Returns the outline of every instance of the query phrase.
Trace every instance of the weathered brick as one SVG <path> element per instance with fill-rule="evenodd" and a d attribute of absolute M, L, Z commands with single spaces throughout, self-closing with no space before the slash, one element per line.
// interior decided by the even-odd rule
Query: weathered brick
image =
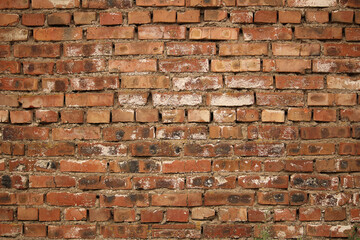
<path fill-rule="evenodd" d="M 157 25 L 150 25 L 146 26 L 139 26 L 138 29 L 138 38 L 142 40 L 149 39 L 185 39 L 186 29 L 186 28 L 182 26 L 170 25 L 161 25 L 163 26 Z"/>
<path fill-rule="evenodd" d="M 42 28 L 40 29 L 34 29 L 34 39 L 38 41 L 64 41 L 81 40 L 82 38 L 82 29 L 80 28 Z"/>
<path fill-rule="evenodd" d="M 134 38 L 134 27 L 127 27 L 121 26 L 123 27 L 89 27 L 87 30 L 87 38 L 88 40 L 105 39 L 130 39 Z"/>
<path fill-rule="evenodd" d="M 238 40 L 239 30 L 238 28 L 225 28 L 207 27 L 203 27 L 201 28 L 190 28 L 189 33 L 189 37 L 190 39 L 199 40 L 203 39 L 218 40 Z"/>

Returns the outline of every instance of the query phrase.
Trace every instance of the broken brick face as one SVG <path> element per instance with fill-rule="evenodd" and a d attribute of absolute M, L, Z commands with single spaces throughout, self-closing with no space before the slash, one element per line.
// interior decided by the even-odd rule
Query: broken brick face
<path fill-rule="evenodd" d="M 272 239 L 346 238 L 355 232 L 353 226 L 360 221 L 360 47 L 360 0 L 0 0 L 0 238 L 101 239 L 262 239 L 264 232 Z"/>

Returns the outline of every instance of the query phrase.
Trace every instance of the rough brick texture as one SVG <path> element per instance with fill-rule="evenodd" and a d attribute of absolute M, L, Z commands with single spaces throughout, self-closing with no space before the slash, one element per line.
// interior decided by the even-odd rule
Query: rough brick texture
<path fill-rule="evenodd" d="M 347 238 L 360 219 L 359 189 L 360 181 L 360 0 L 0 0 L 0 239 L 43 239 L 249 239 L 260 238 L 266 229 L 269 238 L 317 239 Z"/>

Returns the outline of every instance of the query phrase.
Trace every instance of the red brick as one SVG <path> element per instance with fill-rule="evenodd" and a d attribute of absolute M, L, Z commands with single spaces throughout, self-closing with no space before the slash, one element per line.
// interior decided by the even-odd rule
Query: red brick
<path fill-rule="evenodd" d="M 320 44 L 314 43 L 309 44 L 289 43 L 273 43 L 272 46 L 273 54 L 277 56 L 319 56 L 320 54 Z"/>
<path fill-rule="evenodd" d="M 132 11 L 128 13 L 128 23 L 131 24 L 143 24 L 150 23 L 151 21 L 151 16 L 149 11 Z"/>
<path fill-rule="evenodd" d="M 68 84 L 68 79 L 64 78 L 42 78 L 42 87 L 44 92 L 65 92 L 68 88 L 69 82 Z"/>
<path fill-rule="evenodd" d="M 29 33 L 28 30 L 24 29 L 9 28 L 7 29 L 0 29 L 0 41 L 10 42 L 11 41 L 26 41 L 28 38 Z"/>
<path fill-rule="evenodd" d="M 342 28 L 336 27 L 295 27 L 295 38 L 298 39 L 313 39 L 322 40 L 341 39 L 342 37 Z"/>
<path fill-rule="evenodd" d="M 64 211 L 64 220 L 69 221 L 79 221 L 86 220 L 87 218 L 87 212 L 85 208 L 66 208 Z"/>
<path fill-rule="evenodd" d="M 84 121 L 84 112 L 80 110 L 65 110 L 60 113 L 61 115 L 61 119 L 62 123 L 83 123 Z"/>
<path fill-rule="evenodd" d="M 346 110 L 341 110 L 340 112 L 341 118 L 342 120 L 346 120 L 352 122 L 359 122 L 360 120 L 360 114 L 359 116 L 360 112 L 359 109 L 344 109 Z"/>
<path fill-rule="evenodd" d="M 136 206 L 143 207 L 149 206 L 149 198 L 148 194 L 136 194 L 128 193 L 130 194 L 115 195 L 111 195 L 107 196 L 103 195 L 100 196 L 100 207 L 111 207 L 115 206 L 124 207 L 132 207 Z"/>
<path fill-rule="evenodd" d="M 78 146 L 78 150 L 80 155 L 87 156 L 125 156 L 127 152 L 127 150 L 125 146 L 121 144 L 117 143 L 79 143 Z M 109 129 L 105 129 L 103 130 L 107 130 Z M 106 132 L 104 132 L 105 136 Z"/>
<path fill-rule="evenodd" d="M 213 118 L 214 122 L 235 122 L 236 120 L 236 111 L 231 109 L 218 109 L 213 111 Z"/>
<path fill-rule="evenodd" d="M 185 0 L 137 0 L 136 3 L 136 5 L 141 6 L 156 6 L 160 7 L 171 6 L 185 6 Z"/>
<path fill-rule="evenodd" d="M 236 10 L 230 12 L 230 21 L 233 23 L 252 23 L 253 21 L 253 13 L 248 11 Z"/>
<path fill-rule="evenodd" d="M 101 72 L 105 70 L 105 66 L 106 64 L 104 60 L 100 59 L 86 59 L 84 60 L 60 60 L 56 62 L 57 73 L 62 74 L 67 74 L 86 73 Z"/>
<path fill-rule="evenodd" d="M 85 160 L 81 161 L 65 160 L 61 160 L 60 163 L 60 171 L 65 172 L 106 172 L 106 161 L 104 160 Z"/>
<path fill-rule="evenodd" d="M 166 44 L 167 54 L 170 55 L 215 55 L 216 53 L 216 44 L 214 43 L 207 43 L 187 42 L 182 43 L 180 42 L 171 42 Z"/>
<path fill-rule="evenodd" d="M 275 209 L 274 212 L 274 221 L 295 221 L 296 219 L 296 209 Z"/>
<path fill-rule="evenodd" d="M 139 122 L 157 122 L 159 119 L 159 114 L 157 109 L 137 109 L 136 112 L 136 121 Z"/>
<path fill-rule="evenodd" d="M 65 239 L 80 238 L 82 239 L 95 238 L 97 234 L 96 233 L 96 226 L 94 225 L 49 225 L 48 228 L 48 237 L 51 238 L 61 238 Z"/>
<path fill-rule="evenodd" d="M 111 213 L 110 209 L 102 208 L 98 208 L 96 209 L 90 209 L 89 212 L 89 220 L 91 221 L 100 222 L 109 221 L 111 217 Z M 116 221 L 115 218 L 116 214 L 115 213 L 116 209 L 114 212 L 114 221 Z"/>
<path fill-rule="evenodd" d="M 335 122 L 337 119 L 337 114 L 335 109 L 314 109 L 313 113 L 313 117 L 314 121 L 332 122 Z"/>
<path fill-rule="evenodd" d="M 140 54 L 153 55 L 158 55 L 163 53 L 164 49 L 164 43 L 158 42 L 135 42 L 133 43 L 116 43 L 115 46 L 115 54 L 118 55 L 136 55 Z"/>
<path fill-rule="evenodd" d="M 321 217 L 321 209 L 317 208 L 300 208 L 299 211 L 299 220 L 302 221 L 320 221 Z"/>
<path fill-rule="evenodd" d="M 260 157 L 269 156 L 281 156 L 284 154 L 285 148 L 284 144 L 278 143 L 256 143 L 248 142 L 250 143 L 240 144 L 236 144 L 234 147 L 234 151 L 235 155 L 242 156 L 256 156 Z"/>
<path fill-rule="evenodd" d="M 177 12 L 177 22 L 180 23 L 196 23 L 200 22 L 200 11 L 198 10 L 187 10 L 184 12 Z"/>
<path fill-rule="evenodd" d="M 310 76 L 312 75 L 306 76 L 280 76 L 280 75 L 275 77 L 276 88 L 281 89 L 323 89 L 324 87 L 324 80 L 322 76 Z"/>
<path fill-rule="evenodd" d="M 301 133 L 301 137 L 304 139 L 312 139 L 333 138 L 346 138 L 350 137 L 350 127 L 343 127 L 337 126 L 339 127 L 301 127 L 300 129 Z"/>
<path fill-rule="evenodd" d="M 86 25 L 91 24 L 96 21 L 96 13 L 94 12 L 74 12 L 74 21 L 76 25 Z"/>
<path fill-rule="evenodd" d="M 162 114 L 162 119 L 163 123 L 180 123 L 185 121 L 185 111 L 182 109 L 177 109 L 173 110 L 163 110 L 161 114 Z"/>
<path fill-rule="evenodd" d="M 194 28 L 190 28 L 189 33 L 189 37 L 190 39 L 199 40 L 203 39 L 218 40 L 238 40 L 239 30 L 238 28 L 229 28 L 209 27 L 196 27 Z"/>
<path fill-rule="evenodd" d="M 82 29 L 80 28 L 43 28 L 41 29 L 34 29 L 34 39 L 38 41 L 62 41 L 81 40 L 82 38 Z"/>
<path fill-rule="evenodd" d="M 63 47 L 64 48 L 63 52 L 65 56 L 69 57 L 86 56 L 96 56 L 111 55 L 112 51 L 112 44 L 110 43 L 65 43 Z"/>
<path fill-rule="evenodd" d="M 24 127 L 6 126 L 3 130 L 3 139 L 6 140 L 47 140 L 49 135 L 49 128 L 43 127 L 36 127 L 28 126 Z"/>
<path fill-rule="evenodd" d="M 283 6 L 285 5 L 285 1 L 283 0 L 245 0 L 247 1 L 241 0 L 237 0 L 237 6 Z"/>
<path fill-rule="evenodd" d="M 268 44 L 266 43 L 221 43 L 219 46 L 219 55 L 222 56 L 244 56 L 248 55 L 252 56 L 261 55 L 267 55 L 268 53 Z"/>
<path fill-rule="evenodd" d="M 31 143 L 27 145 L 28 149 L 27 154 L 29 156 L 65 156 L 74 155 L 75 151 L 75 145 L 71 143 L 58 143 L 54 144 L 54 143 L 49 144 L 45 143 Z"/>
<path fill-rule="evenodd" d="M 149 93 L 147 92 L 139 92 L 141 91 L 133 92 L 135 91 L 130 92 L 120 91 L 122 92 L 118 92 L 118 101 L 120 105 L 132 105 L 130 106 L 137 105 L 146 105 L 147 101 L 148 101 Z"/>
<path fill-rule="evenodd" d="M 265 222 L 268 217 L 269 214 L 267 210 L 257 209 L 248 209 L 248 221 L 251 222 Z"/>
<path fill-rule="evenodd" d="M 27 221 L 34 221 L 38 220 L 38 209 L 36 208 L 30 208 L 18 207 L 17 212 L 18 220 Z"/>
<path fill-rule="evenodd" d="M 134 27 L 89 27 L 87 30 L 87 40 L 106 39 L 130 39 L 134 38 Z"/>
<path fill-rule="evenodd" d="M 248 127 L 248 139 L 269 139 L 290 140 L 294 140 L 298 138 L 298 129 L 297 127 L 289 126 L 281 126 L 269 125 L 255 126 L 251 125 L 249 126 Z"/>
<path fill-rule="evenodd" d="M 25 237 L 46 237 L 47 232 L 46 231 L 46 225 L 42 224 L 25 224 L 24 229 L 24 233 Z"/>
<path fill-rule="evenodd" d="M 113 109 L 111 115 L 112 113 L 112 122 L 133 122 L 135 120 L 134 117 L 134 110 L 130 109 Z"/>
<path fill-rule="evenodd" d="M 70 25 L 71 20 L 72 16 L 70 13 L 52 13 L 47 16 L 47 21 L 48 25 Z"/>
<path fill-rule="evenodd" d="M 144 223 L 151 223 L 158 222 L 158 223 L 162 221 L 163 219 L 163 214 L 164 214 L 162 210 L 143 210 L 140 212 L 141 218 L 141 222 Z"/>
<path fill-rule="evenodd" d="M 277 11 L 263 10 L 258 10 L 260 11 L 256 11 L 254 17 L 254 22 L 257 23 L 276 23 L 277 21 Z"/>
<path fill-rule="evenodd" d="M 142 76 L 123 76 L 121 80 L 122 88 L 146 89 L 149 88 L 151 89 L 156 88 L 169 88 L 170 86 L 170 79 L 166 76 L 156 75 L 148 76 L 144 76 L 140 75 Z"/>
<path fill-rule="evenodd" d="M 278 12 L 279 16 L 279 22 L 282 23 L 292 23 L 297 24 L 301 23 L 301 17 L 302 19 L 301 12 L 299 11 L 280 11 Z"/>
<path fill-rule="evenodd" d="M 324 220 L 327 221 L 341 221 L 346 220 L 346 209 L 344 208 L 326 208 L 325 211 Z"/>
<path fill-rule="evenodd" d="M 198 172 L 209 172 L 211 169 L 211 164 L 209 160 L 187 160 L 183 161 L 177 160 L 173 160 L 175 161 L 167 161 L 163 162 L 162 167 L 162 171 L 165 173 L 179 173 Z"/>
<path fill-rule="evenodd" d="M 358 8 L 360 7 L 359 3 L 355 0 L 341 0 L 340 3 L 342 5 L 346 7 L 351 7 Z"/>
<path fill-rule="evenodd" d="M 167 209 L 166 214 L 166 221 L 169 222 L 188 222 L 189 216 L 189 210 L 187 209 L 181 209 L 175 208 L 177 209 Z"/>
<path fill-rule="evenodd" d="M 155 194 L 151 195 L 151 204 L 154 206 L 179 206 L 177 207 L 184 206 L 199 206 L 202 204 L 201 195 L 200 193 L 194 193 L 196 192 L 192 193 L 175 193 L 159 194 Z"/>
<path fill-rule="evenodd" d="M 110 13 L 100 13 L 100 24 L 103 25 L 118 25 L 122 24 L 123 20 L 123 17 L 121 12 L 112 12 Z"/>
<path fill-rule="evenodd" d="M 142 239 L 146 239 L 148 234 L 149 229 L 147 225 L 130 225 L 126 224 L 128 225 L 111 225 L 101 226 L 100 230 L 100 234 L 105 238 L 129 238 Z"/>
<path fill-rule="evenodd" d="M 8 0 L 5 0 L 0 3 L 0 9 L 24 9 L 29 8 L 29 1 L 27 0 L 16 0 L 12 1 Z"/>
<path fill-rule="evenodd" d="M 160 10 L 154 10 L 153 13 L 153 22 L 156 23 L 175 23 L 176 21 L 176 11 L 170 10 L 162 10 L 158 9 Z"/>
<path fill-rule="evenodd" d="M 9 209 L 1 208 L 0 211 L 0 221 L 13 221 L 14 217 L 14 213 L 13 209 Z"/>
<path fill-rule="evenodd" d="M 227 11 L 223 10 L 205 10 L 204 13 L 204 21 L 221 21 L 227 19 L 228 14 Z"/>
<path fill-rule="evenodd" d="M 138 37 L 140 40 L 151 39 L 185 39 L 186 29 L 184 26 L 168 25 L 149 25 L 145 26 L 139 26 L 138 29 Z"/>
<path fill-rule="evenodd" d="M 283 93 L 285 92 L 277 93 L 272 93 L 268 92 L 270 93 L 257 93 L 256 96 L 256 100 L 258 105 L 271 106 L 303 106 L 304 104 L 304 95 L 301 93 Z"/>
<path fill-rule="evenodd" d="M 32 111 L 11 111 L 10 113 L 10 117 L 11 123 L 31 123 L 32 121 L 33 114 Z"/>
<path fill-rule="evenodd" d="M 156 143 L 158 142 L 143 142 L 139 143 L 134 143 L 130 144 L 130 151 L 132 156 L 170 156 L 175 157 L 180 155 L 180 153 L 181 149 L 177 146 L 166 142 Z"/>
<path fill-rule="evenodd" d="M 209 63 L 207 59 L 168 59 L 164 60 L 159 60 L 159 70 L 162 72 L 208 72 L 209 70 Z"/>
<path fill-rule="evenodd" d="M 246 71 L 252 72 L 256 72 L 261 70 L 260 59 L 243 59 L 237 60 L 229 59 L 219 60 L 215 59 L 211 61 L 211 71 L 214 72 L 248 72 Z"/>
<path fill-rule="evenodd" d="M 22 233 L 23 226 L 22 224 L 18 224 L 0 223 L 0 236 L 9 237 L 15 237 Z"/>
<path fill-rule="evenodd" d="M 252 227 L 247 225 L 236 224 L 221 224 L 217 225 L 213 224 L 212 225 L 208 224 L 210 225 L 204 225 L 203 229 L 204 233 L 203 233 L 206 238 L 235 238 L 250 237 L 252 234 Z"/>
<path fill-rule="evenodd" d="M 63 2 L 59 1 L 43 0 L 33 0 L 32 2 L 32 6 L 34 9 L 51 8 L 63 8 L 67 9 L 68 8 L 72 8 L 79 7 L 80 3 L 80 1 L 78 0 L 70 0 Z"/>
<path fill-rule="evenodd" d="M 0 45 L 0 56 L 1 58 L 10 57 L 11 53 L 10 45 Z"/>
<path fill-rule="evenodd" d="M 215 216 L 215 210 L 211 208 L 204 208 L 198 207 L 200 208 L 192 208 L 191 213 L 191 218 L 193 219 L 202 220 L 209 219 Z"/>
<path fill-rule="evenodd" d="M 325 48 L 324 51 L 325 55 L 330 56 L 334 56 L 353 57 L 359 57 L 360 55 L 360 45 L 358 44 L 325 44 L 324 47 Z"/>
<path fill-rule="evenodd" d="M 15 26 L 19 21 L 19 15 L 15 14 L 0 14 L 0 26 Z"/>
<path fill-rule="evenodd" d="M 329 12 L 325 11 L 306 11 L 305 16 L 307 22 L 314 23 L 325 23 L 329 22 Z"/>
<path fill-rule="evenodd" d="M 89 123 L 109 123 L 110 121 L 110 110 L 89 110 L 87 113 L 87 120 L 85 120 Z"/>
<path fill-rule="evenodd" d="M 122 60 L 110 60 L 109 63 L 109 71 L 112 72 L 126 72 L 124 73 L 131 72 L 156 72 L 157 68 L 157 61 L 154 59 L 126 59 Z"/>
<path fill-rule="evenodd" d="M 270 27 L 267 26 L 263 27 L 244 27 L 243 30 L 244 39 L 245 41 L 264 40 L 291 40 L 292 38 L 292 31 L 290 28 L 282 27 Z"/>
<path fill-rule="evenodd" d="M 44 194 L 36 193 L 27 193 L 23 192 L 25 193 L 18 193 L 16 194 L 17 202 L 18 205 L 42 205 L 44 202 Z"/>
<path fill-rule="evenodd" d="M 272 60 L 264 59 L 263 62 L 263 71 L 266 72 L 274 72 L 272 71 L 279 72 L 291 72 L 300 73 L 304 74 L 307 70 L 311 70 L 311 62 L 310 60 L 298 59 L 278 59 Z"/>
<path fill-rule="evenodd" d="M 42 123 L 48 123 L 57 122 L 58 120 L 58 113 L 54 111 L 48 110 L 37 110 L 35 114 L 35 116 L 36 120 Z"/>
<path fill-rule="evenodd" d="M 335 145 L 332 143 L 303 143 L 299 145 L 297 144 L 289 144 L 287 145 L 287 149 L 288 155 L 292 156 L 299 155 L 311 156 L 312 155 L 331 155 L 335 153 Z"/>
<path fill-rule="evenodd" d="M 254 201 L 254 192 L 242 193 L 235 193 L 227 191 L 228 192 L 220 191 L 207 191 L 204 196 L 204 205 L 207 206 L 217 206 L 226 205 L 245 206 L 249 206 L 253 205 Z"/>
<path fill-rule="evenodd" d="M 0 78 L 0 88 L 1 90 L 20 91 L 33 91 L 38 89 L 38 80 L 33 78 L 13 78 L 3 77 L 5 78 Z"/>
<path fill-rule="evenodd" d="M 23 70 L 25 74 L 34 75 L 54 74 L 53 73 L 54 65 L 56 65 L 52 62 L 23 62 Z"/>
<path fill-rule="evenodd" d="M 43 26 L 45 23 L 45 15 L 41 13 L 27 13 L 22 15 L 22 24 L 25 26 Z"/>
<path fill-rule="evenodd" d="M 237 121 L 240 122 L 251 122 L 258 121 L 259 119 L 259 112 L 257 110 L 253 109 L 238 109 L 237 112 Z"/>
<path fill-rule="evenodd" d="M 82 3 L 82 7 L 85 8 L 97 8 L 102 9 L 115 8 L 124 9 L 129 8 L 133 6 L 133 4 L 131 0 L 117 0 L 113 1 L 101 0 L 84 0 Z"/>
<path fill-rule="evenodd" d="M 38 57 L 42 57 L 46 58 L 47 57 L 52 58 L 59 57 L 60 55 L 60 45 L 58 44 L 53 44 L 33 45 L 29 45 L 23 44 L 21 45 L 15 45 L 14 48 L 14 56 L 17 57 L 23 58 L 27 57 L 31 57 L 35 58 Z"/>
<path fill-rule="evenodd" d="M 71 107 L 86 106 L 112 106 L 114 101 L 114 97 L 113 93 L 80 93 L 78 94 L 66 94 L 66 100 L 65 98 L 66 105 Z"/>
<path fill-rule="evenodd" d="M 96 194 L 88 193 L 76 193 L 56 192 L 49 192 L 51 193 L 47 193 L 46 197 L 48 205 L 63 206 L 72 206 L 74 205 L 79 206 L 90 207 L 95 206 L 96 196 Z"/>
<path fill-rule="evenodd" d="M 20 63 L 15 61 L 12 61 L 0 60 L 0 73 L 10 73 L 14 74 L 15 73 L 19 73 L 20 71 Z"/>
<path fill-rule="evenodd" d="M 333 0 L 328 0 L 316 1 L 316 2 L 309 0 L 300 1 L 298 0 L 289 0 L 287 4 L 290 7 L 333 7 L 337 5 L 337 1 Z"/>
<path fill-rule="evenodd" d="M 347 23 L 352 23 L 354 18 L 354 12 L 352 11 L 333 11 L 331 15 L 332 17 L 332 22 Z"/>

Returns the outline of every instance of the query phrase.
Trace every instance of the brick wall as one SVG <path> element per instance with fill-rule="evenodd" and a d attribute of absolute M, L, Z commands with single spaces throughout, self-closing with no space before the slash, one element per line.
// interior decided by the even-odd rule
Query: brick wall
<path fill-rule="evenodd" d="M 202 238 L 236 238 L 259 237 L 264 229 L 273 237 L 283 238 L 348 237 L 354 224 L 360 221 L 359 193 L 360 183 L 360 110 L 359 106 L 360 74 L 360 0 L 0 0 L 0 179 L 0 237 L 93 238 Z"/>

